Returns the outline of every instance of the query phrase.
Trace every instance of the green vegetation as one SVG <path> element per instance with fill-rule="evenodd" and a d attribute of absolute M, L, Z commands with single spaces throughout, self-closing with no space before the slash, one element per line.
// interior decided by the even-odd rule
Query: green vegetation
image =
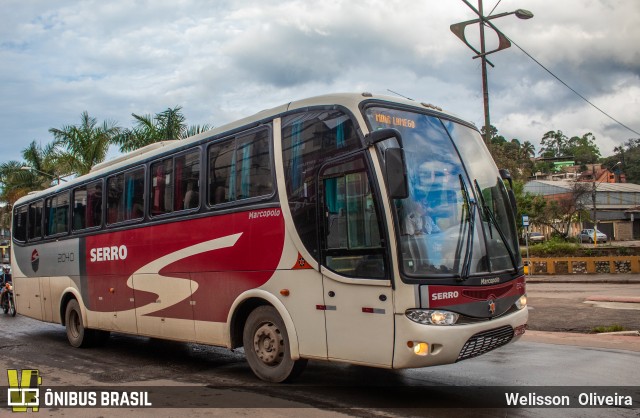
<path fill-rule="evenodd" d="M 619 168 L 626 176 L 627 183 L 640 183 L 640 138 L 636 138 L 634 139 L 629 139 L 621 145 L 614 148 L 615 155 L 605 158 L 602 162 L 606 165 L 611 166 L 621 161 Z"/>
<path fill-rule="evenodd" d="M 603 333 L 614 332 L 627 331 L 625 330 L 627 329 L 620 325 L 614 324 L 615 325 L 605 326 L 599 326 L 592 329 L 592 333 Z"/>
<path fill-rule="evenodd" d="M 35 141 L 22 151 L 23 161 L 11 161 L 0 163 L 0 227 L 9 228 L 13 204 L 20 198 L 32 191 L 41 190 L 59 182 L 62 177 L 79 176 L 88 173 L 92 167 L 105 160 L 110 145 L 118 145 L 121 152 L 127 152 L 159 141 L 172 140 L 180 140 L 210 129 L 210 125 L 200 125 L 188 126 L 180 105 L 152 115 L 134 115 L 134 128 L 122 128 L 114 121 L 105 121 L 100 123 L 86 111 L 81 113 L 80 123 L 76 125 L 65 125 L 60 128 L 50 128 L 49 133 L 54 137 L 46 146 L 41 146 Z"/>
<path fill-rule="evenodd" d="M 545 242 L 529 246 L 529 255 L 532 257 L 549 257 L 553 256 L 557 257 L 576 256 L 581 252 L 581 245 L 571 242 L 567 242 L 560 238 L 553 238 Z M 526 250 L 522 250 L 523 256 L 526 256 Z"/>

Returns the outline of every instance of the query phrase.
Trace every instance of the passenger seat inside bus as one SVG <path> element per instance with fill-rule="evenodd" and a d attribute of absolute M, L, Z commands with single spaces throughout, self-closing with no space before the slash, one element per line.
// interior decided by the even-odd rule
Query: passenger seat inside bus
<path fill-rule="evenodd" d="M 340 208 L 337 214 L 330 214 L 328 221 L 328 229 L 327 244 L 328 248 L 347 248 L 347 244 L 346 217 L 344 208 Z"/>

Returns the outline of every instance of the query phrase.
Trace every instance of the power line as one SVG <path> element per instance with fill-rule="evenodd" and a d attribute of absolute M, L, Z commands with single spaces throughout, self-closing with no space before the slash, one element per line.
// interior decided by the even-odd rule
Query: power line
<path fill-rule="evenodd" d="M 551 71 L 520 46 L 512 39 L 507 37 L 512 44 L 514 45 L 537 64 L 557 80 L 579 97 L 603 114 L 621 126 L 634 133 L 640 137 L 640 133 L 621 122 L 616 119 L 594 104 L 581 94 L 570 86 Z"/>
<path fill-rule="evenodd" d="M 501 2 L 503 0 L 499 0 L 488 15 L 486 16 L 490 16 L 495 10 Z"/>

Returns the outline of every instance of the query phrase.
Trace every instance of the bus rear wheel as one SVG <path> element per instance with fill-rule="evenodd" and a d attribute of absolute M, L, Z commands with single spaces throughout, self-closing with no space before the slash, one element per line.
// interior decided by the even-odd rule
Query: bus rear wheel
<path fill-rule="evenodd" d="M 65 320 L 67 337 L 69 342 L 73 347 L 79 348 L 83 348 L 105 344 L 111 334 L 107 331 L 87 329 L 84 325 L 79 304 L 74 298 L 67 305 L 65 313 Z"/>
<path fill-rule="evenodd" d="M 283 321 L 275 308 L 271 306 L 260 306 L 250 313 L 245 324 L 243 334 L 243 342 L 246 358 L 252 370 L 260 379 L 270 382 L 279 383 L 294 379 L 302 372 L 307 363 L 307 359 L 292 360 L 291 355 L 288 335 Z"/>

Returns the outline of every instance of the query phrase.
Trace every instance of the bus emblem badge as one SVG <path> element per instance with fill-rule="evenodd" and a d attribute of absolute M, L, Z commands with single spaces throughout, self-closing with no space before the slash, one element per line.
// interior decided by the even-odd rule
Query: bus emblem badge
<path fill-rule="evenodd" d="M 39 267 L 39 254 L 37 250 L 38 249 L 34 249 L 31 255 L 31 262 L 32 268 L 34 272 L 37 272 Z"/>
<path fill-rule="evenodd" d="M 494 301 L 493 300 L 489 300 L 488 303 L 488 308 L 491 315 L 494 315 L 496 310 L 496 306 Z"/>

